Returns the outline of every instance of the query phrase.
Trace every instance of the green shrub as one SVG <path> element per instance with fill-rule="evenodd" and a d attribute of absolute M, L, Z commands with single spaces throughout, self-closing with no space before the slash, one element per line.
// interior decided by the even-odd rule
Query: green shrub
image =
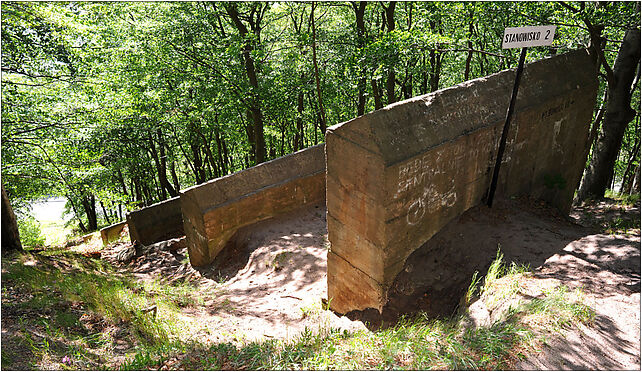
<path fill-rule="evenodd" d="M 23 247 L 28 248 L 42 247 L 45 243 L 45 238 L 42 234 L 40 224 L 34 217 L 28 215 L 25 217 L 18 220 L 18 225 L 21 243 L 22 243 Z"/>

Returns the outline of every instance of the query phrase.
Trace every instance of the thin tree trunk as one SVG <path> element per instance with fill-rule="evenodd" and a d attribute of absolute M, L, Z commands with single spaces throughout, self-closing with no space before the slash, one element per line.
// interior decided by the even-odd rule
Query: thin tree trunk
<path fill-rule="evenodd" d="M 227 173 L 227 168 L 224 160 L 222 140 L 218 128 L 215 128 L 214 133 L 215 131 L 215 138 L 217 145 L 217 154 L 219 161 L 221 165 L 222 175 L 226 175 L 228 172 Z"/>
<path fill-rule="evenodd" d="M 386 83 L 387 95 L 387 101 L 388 105 L 396 102 L 395 91 L 395 68 L 394 64 L 390 64 L 388 67 L 387 79 Z M 388 7 L 383 6 L 385 11 L 386 16 L 386 20 L 388 33 L 393 32 L 395 28 L 395 24 L 394 15 L 396 5 L 396 1 L 390 1 Z"/>
<path fill-rule="evenodd" d="M 355 13 L 357 34 L 357 46 L 362 52 L 365 47 L 365 23 L 364 19 L 367 2 L 365 1 L 357 2 L 351 2 L 352 6 Z M 366 87 L 365 66 L 362 66 L 360 73 L 360 77 L 358 81 L 358 93 L 357 116 L 361 116 L 365 113 L 366 93 Z"/>
<path fill-rule="evenodd" d="M 300 87 L 297 98 L 297 110 L 296 129 L 294 141 L 294 150 L 295 152 L 303 148 L 302 144 L 303 140 L 303 120 L 304 100 L 304 96 L 303 87 Z M 303 82 L 303 74 L 301 80 Z"/>
<path fill-rule="evenodd" d="M 473 54 L 472 47 L 473 47 L 472 40 L 473 33 L 474 27 L 474 11 L 472 8 L 469 15 L 470 17 L 469 23 L 468 38 L 467 46 L 468 44 L 468 52 L 465 65 L 464 77 L 464 81 L 468 81 L 470 77 L 471 63 Z"/>
<path fill-rule="evenodd" d="M 79 214 L 77 209 L 69 195 L 70 194 L 67 194 L 65 195 L 70 204 L 75 216 L 78 220 L 79 224 L 79 226 L 82 232 L 86 232 L 89 230 L 85 226 L 81 218 L 80 219 L 80 214 Z"/>
<path fill-rule="evenodd" d="M 638 153 L 640 149 L 639 137 L 631 153 L 629 159 L 627 163 L 627 167 L 624 173 L 622 183 L 620 190 L 620 193 L 628 193 L 631 188 L 631 184 L 633 167 L 634 162 Z"/>
<path fill-rule="evenodd" d="M 88 226 L 89 231 L 93 231 L 97 229 L 98 225 L 97 224 L 97 220 L 95 208 L 95 198 L 93 194 L 88 194 L 90 195 L 85 195 L 81 198 L 81 202 L 86 215 L 88 220 Z"/>
<path fill-rule="evenodd" d="M 170 164 L 170 170 L 172 178 L 173 184 L 174 184 L 174 188 L 177 192 L 178 193 L 180 189 L 180 186 L 178 178 L 175 167 L 175 163 L 173 160 Z"/>
<path fill-rule="evenodd" d="M 371 84 L 373 92 L 373 95 L 375 103 L 375 110 L 377 110 L 383 108 L 382 95 L 382 93 L 375 79 L 371 79 Z"/>
<path fill-rule="evenodd" d="M 163 176 L 163 169 L 162 171 L 159 158 L 151 133 L 148 133 L 149 151 L 154 161 L 157 171 L 157 175 L 160 181 L 160 185 L 161 185 L 160 189 L 162 201 L 163 200 L 167 199 L 167 195 L 164 187 Z M 166 175 L 165 176 L 165 182 L 167 182 Z"/>
<path fill-rule="evenodd" d="M 112 224 L 110 217 L 109 219 L 109 215 L 106 210 L 102 201 L 99 201 L 99 203 L 100 205 L 106 220 L 109 226 L 110 225 Z"/>
<path fill-rule="evenodd" d="M 323 104 L 319 73 L 318 65 L 317 61 L 316 40 L 316 34 L 315 19 L 314 12 L 316 3 L 312 2 L 312 8 L 310 18 L 311 25 L 312 31 L 312 41 L 313 63 L 315 74 L 315 79 L 319 110 L 320 117 L 319 118 L 319 126 L 323 135 L 325 135 L 326 127 L 326 118 Z"/>

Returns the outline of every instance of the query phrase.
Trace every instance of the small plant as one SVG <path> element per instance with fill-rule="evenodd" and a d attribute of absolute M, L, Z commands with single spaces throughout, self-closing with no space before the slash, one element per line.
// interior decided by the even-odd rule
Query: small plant
<path fill-rule="evenodd" d="M 311 303 L 300 307 L 300 308 L 302 315 L 302 319 L 313 317 L 320 313 L 321 309 L 316 303 Z"/>
<path fill-rule="evenodd" d="M 621 233 L 627 234 L 630 229 L 640 229 L 640 219 L 633 220 L 625 219 L 618 217 L 616 219 L 607 222 L 605 227 L 605 231 L 610 234 L 614 234 Z"/>

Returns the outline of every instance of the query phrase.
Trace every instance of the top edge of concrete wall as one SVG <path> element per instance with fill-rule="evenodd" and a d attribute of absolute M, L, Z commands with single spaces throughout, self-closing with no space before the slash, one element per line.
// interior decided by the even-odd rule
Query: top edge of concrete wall
<path fill-rule="evenodd" d="M 180 197 L 181 196 L 178 196 L 171 198 L 152 204 L 126 213 L 126 215 L 131 215 L 129 214 L 141 212 L 146 210 L 161 206 L 162 205 L 174 202 L 177 202 Z"/>
<path fill-rule="evenodd" d="M 428 149 L 453 140 L 465 133 L 469 133 L 504 120 L 510 99 L 511 90 L 515 76 L 515 69 L 507 69 L 494 74 L 463 82 L 457 85 L 395 103 L 351 120 L 329 127 L 328 131 L 356 144 L 375 155 L 382 157 L 386 166 L 393 165 Z M 574 68 L 568 61 L 579 58 L 590 60 L 587 49 L 579 49 L 567 53 L 546 58 L 525 65 L 520 87 L 534 85 L 535 89 L 520 89 L 516 104 L 516 111 L 529 106 L 529 102 L 544 94 L 551 98 L 572 90 L 593 87 L 597 82 L 594 71 Z M 552 68 L 562 69 L 568 78 L 563 81 L 546 81 L 545 74 Z M 479 82 L 490 82 L 478 90 Z M 412 123 L 405 126 L 398 126 L 399 122 Z M 458 119 L 476 117 L 476 121 Z"/>
<path fill-rule="evenodd" d="M 325 170 L 325 162 L 324 143 L 322 143 L 260 164 L 243 170 L 196 185 L 181 191 L 181 195 L 187 195 L 199 199 L 207 195 L 208 200 L 201 200 L 199 204 L 215 207 L 263 188 L 268 187 L 286 180 L 313 175 Z"/>

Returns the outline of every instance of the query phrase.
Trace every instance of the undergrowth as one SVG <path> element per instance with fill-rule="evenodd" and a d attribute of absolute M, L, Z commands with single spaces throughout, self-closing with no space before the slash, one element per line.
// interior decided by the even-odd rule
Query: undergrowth
<path fill-rule="evenodd" d="M 231 369 L 235 370 L 339 369 L 508 369 L 520 358 L 537 348 L 539 335 L 562 331 L 574 322 L 590 322 L 595 314 L 581 302 L 581 292 L 569 292 L 564 286 L 548 291 L 542 296 L 509 308 L 502 320 L 485 327 L 466 327 L 461 315 L 446 319 L 432 319 L 423 314 L 403 318 L 393 327 L 372 332 L 366 330 L 350 333 L 321 324 L 315 329 L 307 328 L 294 339 L 247 342 L 205 344 L 181 334 L 181 330 L 190 328 L 177 321 L 181 306 L 198 306 L 203 303 L 195 289 L 186 284 L 173 286 L 156 283 L 141 285 L 128 276 L 119 274 L 104 262 L 68 253 L 49 256 L 24 253 L 3 264 L 3 311 L 33 313 L 46 309 L 52 309 L 33 318 L 21 317 L 21 328 L 14 335 L 31 353 L 32 367 L 42 369 L 44 360 L 50 360 L 57 369 L 95 369 L 118 368 L 124 370 L 135 370 L 164 368 L 204 370 Z M 521 279 L 528 275 L 528 268 L 514 264 L 505 265 L 500 251 L 482 281 L 476 273 L 466 298 L 469 302 L 476 298 L 499 302 L 505 301 L 519 292 Z M 128 357 L 117 363 L 111 360 L 117 339 L 130 341 Z M 124 330 L 124 335 L 91 328 L 92 321 L 105 323 Z M 16 356 L 2 350 L 2 369 L 11 368 Z M 157 313 L 146 311 L 150 306 L 156 306 Z M 21 293 L 22 298 L 17 297 L 12 291 Z"/>

